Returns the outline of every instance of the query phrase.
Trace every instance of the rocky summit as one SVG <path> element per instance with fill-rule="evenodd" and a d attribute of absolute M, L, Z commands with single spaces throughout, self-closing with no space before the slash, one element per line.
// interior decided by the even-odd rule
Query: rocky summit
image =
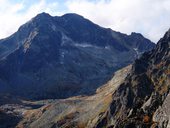
<path fill-rule="evenodd" d="M 27 99 L 33 99 L 66 98 L 73 96 L 95 94 L 96 89 L 111 79 L 113 73 L 119 69 L 131 64 L 134 60 L 141 56 L 141 54 L 152 49 L 156 45 L 141 35 L 142 34 L 134 33 L 128 35 L 117 32 L 110 29 L 101 27 L 95 24 L 81 16 L 76 14 L 66 14 L 59 17 L 57 16 L 53 17 L 46 13 L 41 13 L 19 28 L 17 32 L 7 38 L 0 40 L 0 93 L 5 95 L 6 94 L 21 97 Z M 145 64 L 140 65 L 144 60 L 136 60 L 136 62 L 140 68 L 134 72 L 139 72 L 143 71 L 143 66 L 149 65 L 153 59 L 151 59 Z M 142 75 L 142 77 L 147 77 L 146 75 Z M 160 51 L 163 49 L 157 49 Z M 160 56 L 160 62 L 162 59 Z M 152 58 L 154 58 L 153 54 Z"/>

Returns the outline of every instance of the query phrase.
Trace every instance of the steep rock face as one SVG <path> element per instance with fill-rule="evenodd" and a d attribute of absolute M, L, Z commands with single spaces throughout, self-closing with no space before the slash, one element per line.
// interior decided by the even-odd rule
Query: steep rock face
<path fill-rule="evenodd" d="M 32 99 L 61 98 L 83 94 L 91 94 L 95 92 L 96 88 L 100 86 L 108 80 L 110 79 L 113 72 L 133 62 L 134 59 L 138 58 L 140 54 L 153 48 L 154 44 L 150 41 L 139 34 L 133 32 L 130 36 L 117 32 L 113 31 L 110 29 L 103 28 L 76 14 L 67 14 L 60 17 L 51 17 L 49 14 L 43 13 L 38 15 L 30 21 L 20 27 L 18 31 L 9 37 L 0 41 L 0 93 L 8 93 Z"/>
<path fill-rule="evenodd" d="M 169 108 L 170 104 L 170 95 L 169 93 L 161 106 L 159 106 L 159 107 L 156 111 L 153 116 L 153 121 L 156 122 L 157 122 L 157 126 L 161 128 L 167 128 L 165 127 L 169 128 L 170 126 L 170 106 Z"/>
<path fill-rule="evenodd" d="M 113 100 L 107 112 L 104 113 L 101 120 L 97 123 L 95 127 L 101 127 L 103 126 L 119 128 L 120 127 L 128 127 L 126 128 L 136 127 L 140 128 L 147 127 L 158 127 L 163 128 L 169 126 L 169 113 L 169 101 L 170 79 L 170 29 L 158 43 L 155 49 L 149 52 L 143 54 L 141 58 L 136 60 L 133 66 L 130 75 L 126 79 L 124 83 L 120 85 L 120 86 L 117 90 L 113 95 Z"/>

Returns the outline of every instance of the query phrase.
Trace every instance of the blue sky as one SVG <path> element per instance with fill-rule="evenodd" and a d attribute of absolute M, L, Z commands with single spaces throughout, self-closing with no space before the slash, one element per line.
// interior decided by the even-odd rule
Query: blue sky
<path fill-rule="evenodd" d="M 170 0 L 0 0 L 0 15 L 1 19 L 0 26 L 0 38 L 4 38 L 10 35 L 16 31 L 21 25 L 28 21 L 39 13 L 43 12 L 47 12 L 53 16 L 58 15 L 62 15 L 66 13 L 77 13 L 104 27 L 108 27 L 114 30 L 119 31 L 123 33 L 129 34 L 132 32 L 137 32 L 141 33 L 146 37 L 150 39 L 156 43 L 170 27 Z"/>

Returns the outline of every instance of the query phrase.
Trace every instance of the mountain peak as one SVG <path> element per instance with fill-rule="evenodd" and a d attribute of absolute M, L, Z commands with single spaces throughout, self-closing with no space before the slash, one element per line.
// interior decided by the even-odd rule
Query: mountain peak
<path fill-rule="evenodd" d="M 74 13 L 67 13 L 61 16 L 54 16 L 57 17 L 58 19 L 58 17 L 71 18 L 84 18 L 84 17 L 78 14 Z M 40 13 L 35 16 L 35 18 L 38 17 L 54 17 L 52 16 L 48 13 L 44 12 Z"/>
<path fill-rule="evenodd" d="M 84 17 L 78 14 L 74 13 L 68 13 L 63 15 L 60 17 L 71 18 L 69 17 L 78 18 L 84 18 Z"/>
<path fill-rule="evenodd" d="M 142 37 L 143 39 L 143 35 L 140 33 L 133 32 L 132 31 L 131 36 L 135 36 Z"/>
<path fill-rule="evenodd" d="M 32 19 L 36 20 L 40 21 L 39 20 L 43 21 L 44 20 L 51 19 L 52 17 L 50 14 L 43 12 L 39 14 L 38 14 Z"/>
<path fill-rule="evenodd" d="M 163 39 L 170 40 L 170 28 L 165 34 L 163 38 Z"/>
<path fill-rule="evenodd" d="M 170 47 L 170 41 L 169 43 L 170 39 L 170 29 L 164 34 L 163 38 L 162 38 L 158 41 L 158 45 L 159 47 L 163 47 L 167 48 Z"/>
<path fill-rule="evenodd" d="M 0 73 L 1 71 L 0 80 L 4 82 L 5 86 L 9 87 L 13 85 L 18 87 L 14 93 L 20 96 L 27 97 L 31 99 L 64 98 L 81 94 L 89 94 L 94 93 L 96 88 L 101 85 L 110 78 L 113 72 L 133 62 L 137 55 L 133 48 L 135 48 L 141 53 L 153 48 L 150 44 L 153 43 L 143 38 L 136 39 L 128 39 L 128 36 L 120 33 L 114 35 L 110 30 L 100 27 L 89 20 L 75 13 L 70 13 L 60 16 L 53 17 L 44 12 L 39 14 L 30 21 L 23 25 L 16 34 L 0 43 L 0 58 L 7 58 L 3 60 L 3 65 L 0 60 Z M 39 89 L 40 91 L 33 93 L 28 92 L 24 94 L 24 90 L 28 89 L 33 90 L 33 91 Z M 132 46 L 133 42 L 141 44 L 144 48 L 139 45 Z M 9 68 L 9 64 L 14 66 Z M 9 70 L 14 71 L 9 74 Z M 9 79 L 10 83 L 5 83 Z M 0 87 L 4 87 L 2 85 L 0 82 Z M 49 88 L 51 90 L 44 91 Z M 4 77 L 6 73 L 7 78 Z M 146 41 L 145 45 L 142 44 Z M 129 55 L 129 58 L 125 57 Z M 22 75 L 18 75 L 22 72 Z M 28 73 L 28 76 L 24 75 Z"/>
<path fill-rule="evenodd" d="M 49 17 L 50 16 L 51 18 L 51 15 L 45 12 L 44 12 L 37 14 L 36 18 L 37 17 L 41 17 L 44 16 L 42 17 L 47 16 Z"/>

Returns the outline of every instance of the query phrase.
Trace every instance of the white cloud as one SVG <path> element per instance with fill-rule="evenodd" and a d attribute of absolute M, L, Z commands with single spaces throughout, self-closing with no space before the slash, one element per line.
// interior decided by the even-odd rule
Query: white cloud
<path fill-rule="evenodd" d="M 16 31 L 19 27 L 20 26 L 29 20 L 33 17 L 37 15 L 39 13 L 43 12 L 47 12 L 53 15 L 59 14 L 53 10 L 56 10 L 58 6 L 58 2 L 48 3 L 44 0 L 39 0 L 39 2 L 35 3 L 30 6 L 27 7 L 24 2 L 25 1 L 18 3 L 13 3 L 9 1 L 11 0 L 0 0 L 0 29 L 0 38 L 4 38 L 10 35 Z M 26 8 L 28 9 L 25 9 Z"/>
<path fill-rule="evenodd" d="M 153 41 L 158 41 L 160 37 L 162 37 L 165 32 L 170 26 L 170 1 L 168 0 L 100 0 L 96 1 L 84 0 L 72 0 L 67 2 L 68 10 L 71 12 L 77 13 L 82 15 L 90 19 L 96 23 L 101 25 L 102 26 L 109 27 L 113 29 L 114 30 L 122 32 L 129 34 L 132 32 L 139 32 Z"/>

